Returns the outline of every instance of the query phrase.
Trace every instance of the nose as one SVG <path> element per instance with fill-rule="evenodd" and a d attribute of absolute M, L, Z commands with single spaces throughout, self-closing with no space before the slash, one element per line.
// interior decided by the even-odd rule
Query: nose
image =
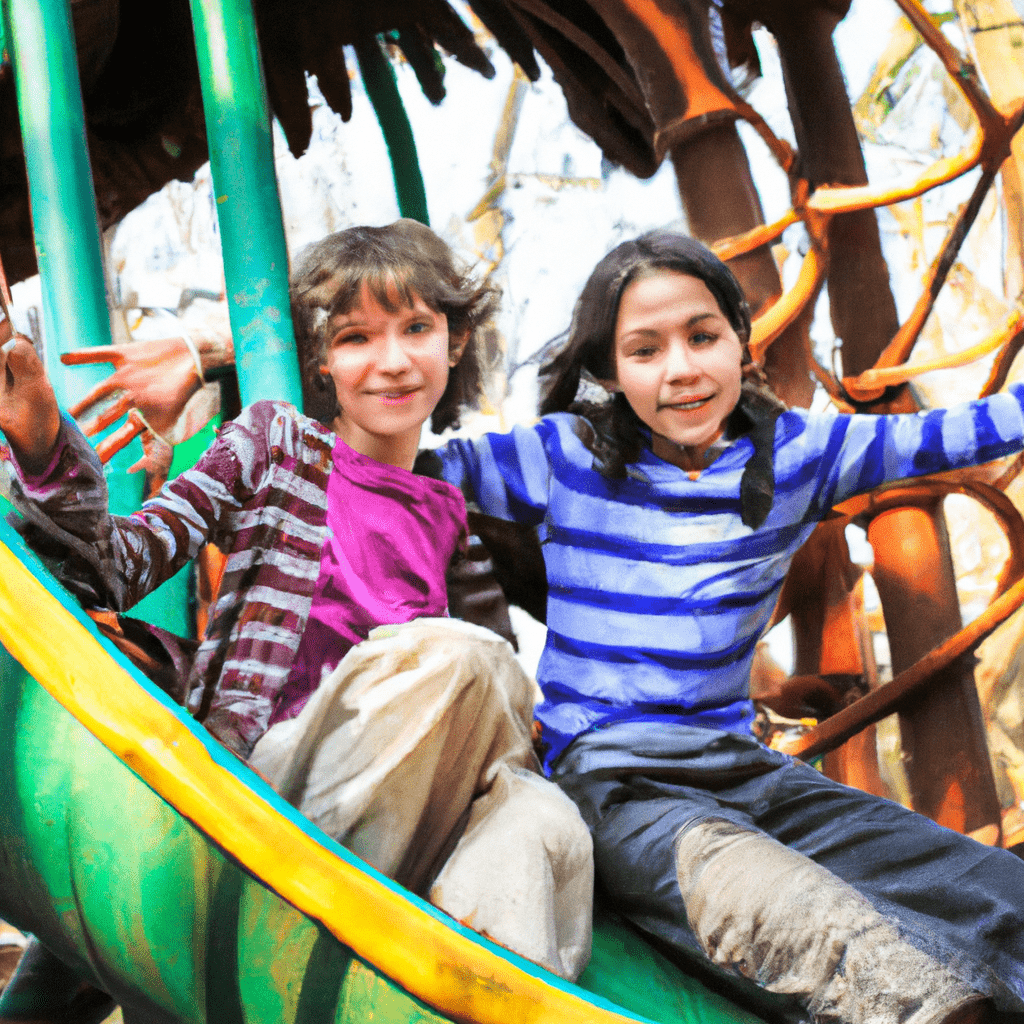
<path fill-rule="evenodd" d="M 682 381 L 693 380 L 700 376 L 700 369 L 693 358 L 693 354 L 690 348 L 684 341 L 676 340 L 670 344 L 667 352 L 665 368 L 666 379 L 673 381 Z"/>
<path fill-rule="evenodd" d="M 381 372 L 389 374 L 399 374 L 406 371 L 412 366 L 412 362 L 400 336 L 395 333 L 389 332 L 385 338 L 379 365 Z"/>

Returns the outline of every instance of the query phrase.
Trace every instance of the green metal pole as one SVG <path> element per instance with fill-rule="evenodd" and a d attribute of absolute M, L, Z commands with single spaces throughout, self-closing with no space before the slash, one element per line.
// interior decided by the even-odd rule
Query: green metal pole
<path fill-rule="evenodd" d="M 60 363 L 60 354 L 79 348 L 112 343 L 93 181 L 87 150 L 84 113 L 78 74 L 76 49 L 68 0 L 4 0 L 5 37 L 14 73 L 29 186 L 34 237 L 42 291 L 46 367 L 61 406 L 68 407 L 111 372 L 107 364 L 69 368 Z M 189 578 L 184 570 L 135 608 L 134 614 L 180 634 L 187 635 L 191 628 L 187 612 Z M 126 472 L 142 452 L 137 440 L 108 462 L 105 472 L 111 512 L 127 515 L 140 507 L 144 475 Z"/>
<path fill-rule="evenodd" d="M 227 295 L 243 405 L 264 398 L 284 399 L 301 408 L 301 388 L 288 295 L 288 259 L 274 165 L 269 108 L 250 0 L 191 0 L 213 179 L 221 237 Z"/>
<path fill-rule="evenodd" d="M 380 125 L 390 157 L 400 215 L 429 225 L 427 200 L 413 132 L 399 92 L 394 70 L 378 40 L 372 39 L 355 45 L 362 80 Z"/>
<path fill-rule="evenodd" d="M 60 353 L 87 346 L 112 343 L 91 169 L 87 152 L 84 117 L 69 4 L 66 0 L 5 0 L 6 38 L 14 72 L 30 194 L 34 236 L 41 281 L 47 370 L 62 405 L 70 405 L 110 371 L 102 366 L 70 370 L 59 362 Z"/>

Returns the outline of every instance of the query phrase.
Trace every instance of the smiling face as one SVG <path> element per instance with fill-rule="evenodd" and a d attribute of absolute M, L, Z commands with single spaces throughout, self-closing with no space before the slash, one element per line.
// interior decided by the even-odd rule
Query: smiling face
<path fill-rule="evenodd" d="M 411 468 L 418 448 L 421 430 L 445 391 L 450 368 L 457 363 L 462 348 L 450 345 L 447 316 L 431 309 L 415 294 L 412 306 L 402 305 L 396 288 L 388 293 L 397 310 L 393 313 L 382 307 L 364 283 L 357 302 L 350 311 L 334 315 L 329 323 L 325 362 L 320 371 L 333 379 L 340 411 L 331 425 L 340 438 L 356 451 L 387 464 Z"/>
<path fill-rule="evenodd" d="M 688 471 L 703 469 L 703 453 L 723 433 L 725 421 L 739 401 L 742 378 L 742 343 L 710 290 L 700 278 L 669 270 L 651 272 L 632 281 L 622 293 L 615 329 L 615 380 L 605 385 L 623 393 L 636 415 L 652 430 L 652 449 L 657 456 Z"/>

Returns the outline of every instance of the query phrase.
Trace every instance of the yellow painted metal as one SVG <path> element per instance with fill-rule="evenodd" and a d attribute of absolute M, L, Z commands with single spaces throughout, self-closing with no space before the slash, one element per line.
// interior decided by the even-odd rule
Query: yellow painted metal
<path fill-rule="evenodd" d="M 222 848 L 293 906 L 322 924 L 341 941 L 412 994 L 454 1020 L 486 1024 L 578 1024 L 622 1024 L 640 1019 L 582 999 L 552 976 L 467 934 L 373 873 L 331 851 L 277 812 L 240 778 L 218 763 L 204 742 L 136 681 L 97 643 L 94 634 L 41 584 L 8 547 L 0 542 L 0 639 L 11 654 L 51 695 L 137 775 Z"/>
<path fill-rule="evenodd" d="M 954 368 L 967 365 L 1001 348 L 1012 340 L 1024 326 L 1024 310 L 1015 307 L 1001 326 L 980 342 L 963 351 L 951 353 L 912 365 L 903 365 L 892 367 L 874 367 L 853 378 L 844 379 L 844 387 L 853 398 L 873 397 L 872 392 L 877 389 L 903 383 L 923 374 L 937 370 Z"/>
<path fill-rule="evenodd" d="M 819 287 L 826 270 L 826 262 L 822 250 L 825 237 L 823 225 L 814 236 L 814 241 L 805 256 L 796 284 L 753 323 L 749 343 L 750 352 L 755 361 L 762 361 L 768 346 L 786 330 L 802 313 L 806 304 Z"/>

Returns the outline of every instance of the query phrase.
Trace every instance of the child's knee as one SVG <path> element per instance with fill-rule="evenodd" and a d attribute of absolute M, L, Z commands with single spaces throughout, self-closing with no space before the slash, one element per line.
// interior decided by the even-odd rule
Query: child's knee
<path fill-rule="evenodd" d="M 585 865 L 592 874 L 593 846 L 590 831 L 572 800 L 556 785 L 542 776 L 524 769 L 505 769 L 513 776 L 512 793 L 505 806 L 505 813 L 516 821 L 518 831 L 523 842 L 545 850 L 553 865 L 565 870 L 575 870 Z"/>

